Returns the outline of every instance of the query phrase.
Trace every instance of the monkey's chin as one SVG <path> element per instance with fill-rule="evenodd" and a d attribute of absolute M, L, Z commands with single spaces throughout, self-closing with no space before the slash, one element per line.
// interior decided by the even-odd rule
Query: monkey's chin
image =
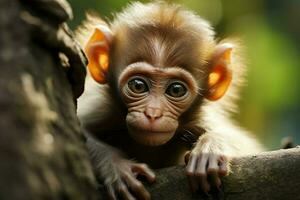
<path fill-rule="evenodd" d="M 175 131 L 165 132 L 153 132 L 137 130 L 131 130 L 129 132 L 132 138 L 138 143 L 142 145 L 149 146 L 158 146 L 163 145 L 169 141 L 174 135 Z"/>

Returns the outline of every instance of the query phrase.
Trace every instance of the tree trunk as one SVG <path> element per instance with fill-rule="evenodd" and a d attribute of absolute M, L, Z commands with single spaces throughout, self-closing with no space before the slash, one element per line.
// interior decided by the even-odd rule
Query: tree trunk
<path fill-rule="evenodd" d="M 97 199 L 96 184 L 88 157 L 76 114 L 75 99 L 80 95 L 83 89 L 83 82 L 85 74 L 84 57 L 63 22 L 71 16 L 70 9 L 66 3 L 61 0 L 0 0 L 0 105 L 0 199 L 15 200 L 20 199 L 24 200 L 47 199 Z M 61 60 L 66 61 L 63 65 Z"/>

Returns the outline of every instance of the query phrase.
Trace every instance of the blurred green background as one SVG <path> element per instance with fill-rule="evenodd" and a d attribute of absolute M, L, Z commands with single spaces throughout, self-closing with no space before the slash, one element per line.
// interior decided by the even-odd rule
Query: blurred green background
<path fill-rule="evenodd" d="M 276 149 L 280 147 L 280 140 L 284 137 L 288 136 L 292 137 L 295 144 L 300 144 L 300 136 L 298 133 L 300 129 L 300 21 L 300 0 L 187 0 L 178 0 L 174 1 L 167 1 L 179 3 L 194 11 L 204 18 L 211 22 L 217 32 L 217 37 L 221 38 L 229 36 L 236 36 L 242 39 L 246 48 L 246 56 L 249 68 L 248 75 L 248 83 L 243 91 L 240 103 L 240 113 L 236 117 L 242 126 L 253 132 L 261 141 L 266 146 L 270 149 Z M 119 11 L 130 1 L 122 0 L 69 0 L 70 3 L 73 8 L 74 18 L 69 24 L 74 30 L 85 17 L 85 11 L 90 10 L 96 10 L 100 15 L 106 19 L 111 19 L 114 13 Z"/>

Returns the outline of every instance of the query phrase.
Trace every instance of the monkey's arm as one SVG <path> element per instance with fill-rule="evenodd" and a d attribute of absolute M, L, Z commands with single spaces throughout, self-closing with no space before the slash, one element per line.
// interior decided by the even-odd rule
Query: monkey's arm
<path fill-rule="evenodd" d="M 153 172 L 144 164 L 139 164 L 132 161 L 126 159 L 122 157 L 118 151 L 112 147 L 102 142 L 98 141 L 91 137 L 88 137 L 87 141 L 87 145 L 88 149 L 96 175 L 101 179 L 106 187 L 108 194 L 111 199 L 117 199 L 117 195 L 121 195 L 125 199 L 135 199 L 129 191 L 133 192 L 134 196 L 143 199 L 150 199 L 150 195 L 143 185 L 140 181 L 135 178 L 139 175 L 142 175 L 146 177 L 149 182 L 153 182 L 155 180 L 155 176 Z"/>
<path fill-rule="evenodd" d="M 187 173 L 193 190 L 197 190 L 199 186 L 205 191 L 209 191 L 211 186 L 220 187 L 221 181 L 219 177 L 227 175 L 230 170 L 230 161 L 232 157 L 237 157 L 245 155 L 257 153 L 263 151 L 262 146 L 253 138 L 249 136 L 247 132 L 233 125 L 228 121 L 229 120 L 224 119 L 219 122 L 220 123 L 215 123 L 214 126 L 206 127 L 206 133 L 200 136 L 197 142 L 194 147 L 191 151 L 186 157 L 187 163 Z"/>
<path fill-rule="evenodd" d="M 248 132 L 237 126 L 233 125 L 231 121 L 225 119 L 217 123 L 213 126 L 206 128 L 206 134 L 200 136 L 195 148 L 197 147 L 204 146 L 207 142 L 213 148 L 209 150 L 215 149 L 219 149 L 220 152 L 228 157 L 237 157 L 261 152 L 263 149 L 262 145 L 258 142 L 256 138 L 248 133 Z"/>
<path fill-rule="evenodd" d="M 104 142 L 107 134 L 104 133 L 109 133 L 108 137 L 112 136 L 115 142 L 123 141 L 120 137 L 115 138 L 112 133 L 115 128 L 120 128 L 121 124 L 118 117 L 120 112 L 119 108 L 110 97 L 109 92 L 109 87 L 106 85 L 102 86 L 98 85 L 88 76 L 86 83 L 86 89 L 84 94 L 78 99 L 78 114 L 87 139 L 87 146 L 94 170 L 94 171 L 98 178 L 102 181 L 106 188 L 110 199 L 117 199 L 118 196 L 122 196 L 125 199 L 132 199 L 136 196 L 142 199 L 150 199 L 150 195 L 146 190 L 141 182 L 136 179 L 137 175 L 144 175 L 148 180 L 150 182 L 154 181 L 155 177 L 154 173 L 144 164 L 136 163 L 127 159 L 115 148 Z M 101 141 L 94 138 L 104 138 Z M 102 130 L 105 126 L 106 131 Z M 118 123 L 118 127 L 114 125 Z M 107 130 L 112 130 L 108 132 Z"/>

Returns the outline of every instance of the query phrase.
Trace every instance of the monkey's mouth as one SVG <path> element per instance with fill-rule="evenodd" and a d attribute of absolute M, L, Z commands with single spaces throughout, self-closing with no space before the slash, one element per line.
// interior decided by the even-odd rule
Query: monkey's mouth
<path fill-rule="evenodd" d="M 153 131 L 145 130 L 137 130 L 143 134 L 148 135 L 152 135 L 156 136 L 154 135 L 167 134 L 171 132 L 172 131 L 159 131 L 151 130 Z"/>
<path fill-rule="evenodd" d="M 143 125 L 141 126 L 140 124 L 134 125 L 136 124 L 127 123 L 127 125 L 128 129 L 132 131 L 141 133 L 142 134 L 149 135 L 163 134 L 167 134 L 171 132 L 175 132 L 175 130 L 173 128 L 169 127 L 168 128 L 166 127 L 162 128 L 161 126 L 151 126 Z"/>
<path fill-rule="evenodd" d="M 129 127 L 129 132 L 133 139 L 137 142 L 143 145 L 152 146 L 157 146 L 162 145 L 168 142 L 173 136 L 175 132 L 176 131 L 156 130 L 138 129 L 131 127 L 130 129 Z"/>
<path fill-rule="evenodd" d="M 129 129 L 130 130 L 134 132 L 140 133 L 142 135 L 151 137 L 152 136 L 160 135 L 165 134 L 169 134 L 175 132 L 172 130 L 150 129 L 135 127 L 130 126 Z"/>

